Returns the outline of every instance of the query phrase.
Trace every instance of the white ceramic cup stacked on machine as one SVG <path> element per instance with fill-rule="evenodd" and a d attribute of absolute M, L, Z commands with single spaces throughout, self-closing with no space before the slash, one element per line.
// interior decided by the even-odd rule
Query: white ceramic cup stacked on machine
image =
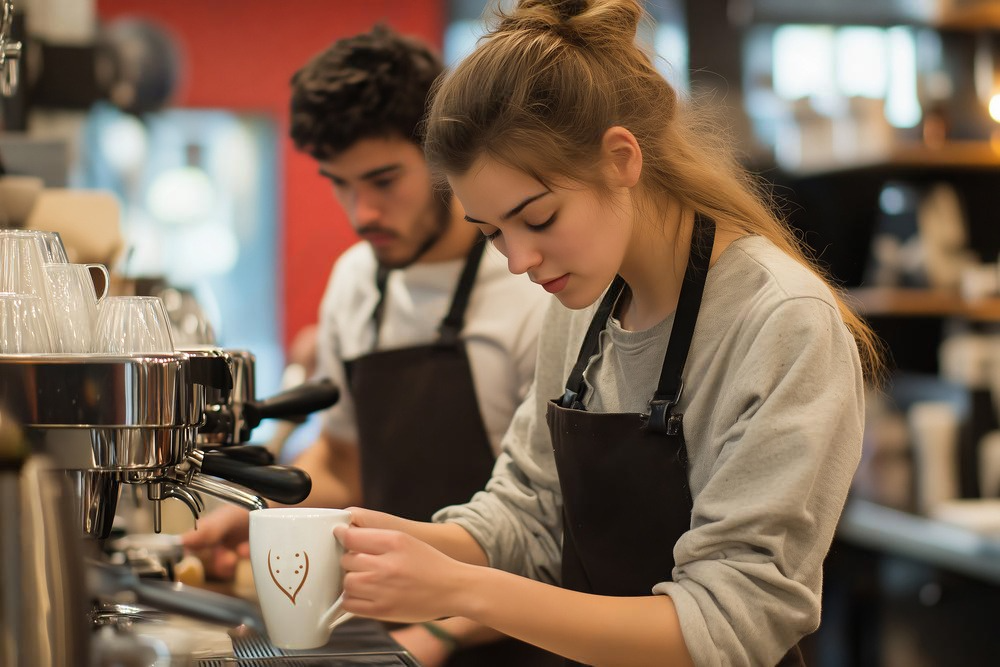
<path fill-rule="evenodd" d="M 53 347 L 44 301 L 37 295 L 0 292 L 0 354 L 43 354 L 51 351 Z"/>
<path fill-rule="evenodd" d="M 5 306 L 12 314 L 16 308 L 23 322 L 34 316 L 26 312 L 41 306 L 42 317 L 49 336 L 34 336 L 31 345 L 26 342 L 5 345 L 4 350 L 17 348 L 15 352 L 46 353 L 89 353 L 95 351 L 94 341 L 98 303 L 106 294 L 110 282 L 107 268 L 99 264 L 70 264 L 58 233 L 36 230 L 0 230 L 0 293 L 35 298 L 22 300 L 16 306 L 10 298 Z M 94 287 L 95 271 L 101 274 L 100 297 Z M 25 324 L 21 327 L 30 327 L 34 325 Z M 8 323 L 8 331 L 14 325 Z"/>
<path fill-rule="evenodd" d="M 95 332 L 97 323 L 98 303 L 105 298 L 109 280 L 107 269 L 102 265 L 58 263 L 45 263 L 49 304 L 52 315 L 52 332 L 57 350 L 66 353 L 87 353 L 95 351 Z M 97 295 L 91 273 L 95 269 L 103 272 L 102 293 Z"/>
<path fill-rule="evenodd" d="M 174 349 L 169 320 L 163 301 L 159 297 L 143 296 L 111 296 L 104 299 L 99 303 L 94 345 L 94 351 L 98 353 L 121 355 L 146 354 L 172 354 Z"/>
<path fill-rule="evenodd" d="M 34 295 L 46 300 L 47 294 L 44 266 L 46 262 L 45 247 L 41 236 L 37 233 L 19 230 L 0 230 L 0 291 L 12 293 Z"/>
<path fill-rule="evenodd" d="M 0 318 L 0 353 L 9 354 L 31 353 L 36 354 L 56 351 L 51 336 L 51 314 L 49 310 L 48 293 L 44 269 L 45 257 L 43 243 L 37 234 L 18 230 L 0 230 Z"/>

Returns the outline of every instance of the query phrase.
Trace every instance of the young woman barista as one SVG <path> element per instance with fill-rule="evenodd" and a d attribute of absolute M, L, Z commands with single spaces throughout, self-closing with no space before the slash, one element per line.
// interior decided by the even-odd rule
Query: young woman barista
<path fill-rule="evenodd" d="M 543 326 L 534 389 L 516 413 L 488 487 L 466 504 L 441 510 L 431 525 L 355 508 L 354 526 L 336 531 L 345 546 L 345 609 L 362 615 L 406 622 L 462 615 L 581 663 L 600 665 L 782 665 L 802 662 L 796 643 L 819 622 L 821 570 L 859 458 L 862 436 L 864 375 L 879 364 L 874 337 L 803 254 L 726 151 L 690 128 L 690 116 L 634 40 L 643 9 L 635 0 L 522 0 L 440 84 L 428 119 L 427 157 L 444 172 L 471 221 L 489 236 L 514 273 L 524 273 L 556 297 Z"/>

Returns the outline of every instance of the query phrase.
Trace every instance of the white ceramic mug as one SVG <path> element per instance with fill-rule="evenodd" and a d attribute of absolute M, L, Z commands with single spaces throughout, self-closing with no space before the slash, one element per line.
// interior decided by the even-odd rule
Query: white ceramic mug
<path fill-rule="evenodd" d="M 308 649 L 325 645 L 336 626 L 353 616 L 341 609 L 343 598 L 343 576 L 340 564 L 343 548 L 333 534 L 334 526 L 350 524 L 351 513 L 341 509 L 295 507 L 255 510 L 250 513 L 249 535 L 251 564 L 255 586 L 269 637 L 274 646 L 285 649 Z"/>

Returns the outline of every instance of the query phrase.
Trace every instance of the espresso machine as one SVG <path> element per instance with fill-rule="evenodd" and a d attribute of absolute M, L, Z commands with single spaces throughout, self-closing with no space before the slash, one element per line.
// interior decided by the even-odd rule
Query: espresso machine
<path fill-rule="evenodd" d="M 50 633 L 39 638 L 28 622 L 21 629 L 35 640 L 6 636 L 3 649 L 22 652 L 15 664 L 81 664 L 58 659 L 79 652 L 90 636 L 78 629 L 122 624 L 134 616 L 168 613 L 262 631 L 259 616 L 244 600 L 147 577 L 124 562 L 108 560 L 105 548 L 123 489 L 142 492 L 152 507 L 154 529 L 159 531 L 161 502 L 174 498 L 188 507 L 196 519 L 204 507 L 203 493 L 249 509 L 266 508 L 268 499 L 292 505 L 303 500 L 312 488 L 308 475 L 293 467 L 274 465 L 264 447 L 247 444 L 253 429 L 264 419 L 298 416 L 330 406 L 338 399 L 338 389 L 326 381 L 310 382 L 263 401 L 254 398 L 252 353 L 204 346 L 172 353 L 119 356 L 91 354 L 0 354 L 0 413 L 7 422 L 19 424 L 30 466 L 20 468 L 16 489 L 49 488 L 45 496 L 33 490 L 28 496 L 43 498 L 59 512 L 35 510 L 35 514 L 63 527 L 54 532 L 35 527 L 26 535 L 25 522 L 6 516 L 4 543 L 7 550 L 16 549 L 17 539 L 30 541 L 23 547 L 46 555 L 51 565 L 28 572 L 28 566 L 39 559 L 29 554 L 15 561 L 25 566 L 4 579 L 4 618 L 15 618 L 24 600 L 37 600 L 40 592 L 56 598 L 39 606 L 79 612 L 75 631 L 70 618 L 57 625 L 70 640 L 46 661 L 22 654 L 32 646 L 44 653 Z M 128 592 L 130 604 L 118 604 L 122 592 Z"/>

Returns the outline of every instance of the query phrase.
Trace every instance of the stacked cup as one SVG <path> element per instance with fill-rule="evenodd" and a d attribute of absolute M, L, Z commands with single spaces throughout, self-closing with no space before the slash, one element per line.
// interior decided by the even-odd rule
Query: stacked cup
<path fill-rule="evenodd" d="M 88 353 L 127 354 L 174 353 L 168 317 L 161 300 L 154 297 L 108 297 L 109 273 L 102 264 L 73 264 L 68 262 L 64 246 L 57 233 L 31 230 L 0 230 L 0 354 Z M 94 285 L 94 277 L 98 272 L 101 277 L 100 295 Z"/>
<path fill-rule="evenodd" d="M 51 319 L 45 273 L 45 245 L 37 233 L 18 230 L 0 230 L 0 353 L 14 354 L 23 353 L 45 353 L 55 351 L 51 330 Z"/>
<path fill-rule="evenodd" d="M 139 354 L 172 354 L 174 350 L 169 320 L 163 301 L 159 297 L 143 296 L 114 296 L 104 298 L 99 306 L 95 335 L 95 352 L 120 355 Z"/>

